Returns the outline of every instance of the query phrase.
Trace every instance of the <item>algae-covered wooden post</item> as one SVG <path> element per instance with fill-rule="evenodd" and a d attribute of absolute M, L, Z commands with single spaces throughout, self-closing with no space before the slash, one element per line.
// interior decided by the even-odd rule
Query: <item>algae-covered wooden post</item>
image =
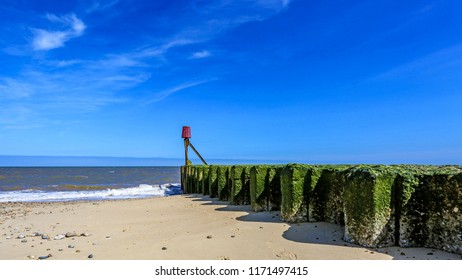
<path fill-rule="evenodd" d="M 193 150 L 205 165 L 208 165 L 201 155 L 199 153 L 192 144 L 189 139 L 191 138 L 191 128 L 188 126 L 183 126 L 182 133 L 182 138 L 184 138 L 185 156 L 185 165 L 189 165 L 192 163 L 189 161 L 188 154 L 188 147 L 191 147 Z"/>

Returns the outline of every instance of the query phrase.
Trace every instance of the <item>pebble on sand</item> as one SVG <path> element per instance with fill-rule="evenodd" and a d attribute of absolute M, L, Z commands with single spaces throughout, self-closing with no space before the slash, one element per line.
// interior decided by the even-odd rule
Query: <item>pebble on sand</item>
<path fill-rule="evenodd" d="M 65 235 L 66 238 L 75 237 L 78 235 L 74 232 L 67 232 Z"/>
<path fill-rule="evenodd" d="M 56 236 L 55 235 L 54 240 L 61 240 L 65 238 L 66 238 L 66 236 L 62 234 Z"/>
<path fill-rule="evenodd" d="M 53 256 L 50 254 L 49 254 L 45 256 L 41 256 L 37 259 L 41 260 L 44 260 L 49 258 Z"/>

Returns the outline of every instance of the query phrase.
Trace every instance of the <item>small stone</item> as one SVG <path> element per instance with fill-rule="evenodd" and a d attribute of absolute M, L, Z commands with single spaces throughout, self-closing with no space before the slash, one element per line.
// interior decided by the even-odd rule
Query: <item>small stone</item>
<path fill-rule="evenodd" d="M 19 234 L 21 235 L 18 235 L 17 239 L 24 239 L 25 237 L 25 235 L 23 234 Z"/>
<path fill-rule="evenodd" d="M 232 235 L 231 238 L 235 238 L 235 235 Z"/>
<path fill-rule="evenodd" d="M 6 236 L 6 239 L 11 239 L 13 237 L 9 236 Z"/>
<path fill-rule="evenodd" d="M 407 255 L 403 252 L 401 252 L 400 255 L 405 256 L 403 255 Z"/>
<path fill-rule="evenodd" d="M 25 239 L 20 241 L 22 242 L 20 243 L 27 243 L 27 240 Z"/>
<path fill-rule="evenodd" d="M 76 250 L 76 253 L 80 253 L 81 251 L 80 250 Z"/>
<path fill-rule="evenodd" d="M 65 235 L 66 238 L 69 238 L 77 236 L 78 235 L 74 232 L 67 232 Z"/>
<path fill-rule="evenodd" d="M 64 250 L 62 249 L 58 249 L 58 251 L 62 252 Z"/>
<path fill-rule="evenodd" d="M 106 236 L 106 239 L 111 239 L 111 236 Z"/>
<path fill-rule="evenodd" d="M 38 232 L 35 232 L 34 235 L 35 237 L 42 236 L 42 234 Z"/>
<path fill-rule="evenodd" d="M 92 254 L 91 254 L 87 256 L 89 257 L 87 258 L 91 259 L 95 256 Z"/>
<path fill-rule="evenodd" d="M 33 255 L 28 255 L 27 258 L 30 259 L 34 259 L 37 258 Z"/>
<path fill-rule="evenodd" d="M 88 233 L 83 233 L 79 236 L 85 237 L 89 237 L 91 235 Z"/>
<path fill-rule="evenodd" d="M 162 247 L 162 250 L 165 250 L 163 251 L 167 250 L 167 247 Z"/>
<path fill-rule="evenodd" d="M 208 234 L 207 239 L 212 239 L 212 237 L 213 236 L 209 235 Z"/>
<path fill-rule="evenodd" d="M 62 234 L 56 236 L 55 235 L 54 240 L 61 240 L 65 238 L 66 238 L 66 236 Z"/>
<path fill-rule="evenodd" d="M 458 213 L 459 210 L 458 207 L 455 207 L 453 210 L 454 213 Z"/>
<path fill-rule="evenodd" d="M 42 239 L 47 240 L 49 239 L 49 236 L 47 235 L 42 235 Z"/>
<path fill-rule="evenodd" d="M 49 258 L 53 256 L 50 254 L 49 254 L 45 256 L 41 256 L 37 259 L 41 260 L 44 260 Z"/>
<path fill-rule="evenodd" d="M 97 242 L 93 242 L 92 245 L 97 245 Z"/>
<path fill-rule="evenodd" d="M 426 254 L 428 255 L 435 255 L 431 252 L 429 253 Z"/>
<path fill-rule="evenodd" d="M 75 248 L 75 246 L 73 245 L 69 245 L 68 248 Z"/>

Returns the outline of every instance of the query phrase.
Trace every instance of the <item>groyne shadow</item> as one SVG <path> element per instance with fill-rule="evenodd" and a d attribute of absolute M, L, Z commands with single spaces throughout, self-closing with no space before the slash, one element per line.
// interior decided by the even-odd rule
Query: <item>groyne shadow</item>
<path fill-rule="evenodd" d="M 461 260 L 462 256 L 441 251 L 429 248 L 411 248 L 389 247 L 373 249 L 354 244 L 344 241 L 343 237 L 344 227 L 339 225 L 323 222 L 307 222 L 290 224 L 282 220 L 279 211 L 263 212 L 254 212 L 249 205 L 232 205 L 227 201 L 221 201 L 216 198 L 212 198 L 202 195 L 188 195 L 187 197 L 191 199 L 195 202 L 200 202 L 204 206 L 222 206 L 215 209 L 215 211 L 223 212 L 245 212 L 242 216 L 237 217 L 236 220 L 246 222 L 273 223 L 286 224 L 288 229 L 283 232 L 282 237 L 287 240 L 300 243 L 356 248 L 361 249 L 367 254 L 384 254 L 389 256 L 394 260 Z"/>

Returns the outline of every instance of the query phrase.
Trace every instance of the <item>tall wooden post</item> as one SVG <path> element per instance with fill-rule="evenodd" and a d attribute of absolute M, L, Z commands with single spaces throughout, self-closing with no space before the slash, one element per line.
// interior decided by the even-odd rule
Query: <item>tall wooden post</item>
<path fill-rule="evenodd" d="M 189 139 L 185 138 L 184 140 L 185 154 L 185 166 L 189 165 L 190 163 L 188 156 L 188 147 L 190 143 Z"/>
<path fill-rule="evenodd" d="M 191 130 L 189 126 L 183 126 L 182 133 L 182 138 L 184 138 L 185 156 L 185 166 L 190 165 L 190 162 L 188 156 L 188 148 L 190 144 L 190 140 L 189 140 L 191 137 Z"/>
<path fill-rule="evenodd" d="M 183 126 L 182 133 L 182 138 L 184 138 L 185 156 L 185 166 L 189 165 L 191 164 L 188 157 L 188 147 L 190 146 L 197 155 L 206 166 L 207 164 L 206 162 L 192 144 L 189 139 L 191 138 L 191 130 L 189 126 Z"/>

